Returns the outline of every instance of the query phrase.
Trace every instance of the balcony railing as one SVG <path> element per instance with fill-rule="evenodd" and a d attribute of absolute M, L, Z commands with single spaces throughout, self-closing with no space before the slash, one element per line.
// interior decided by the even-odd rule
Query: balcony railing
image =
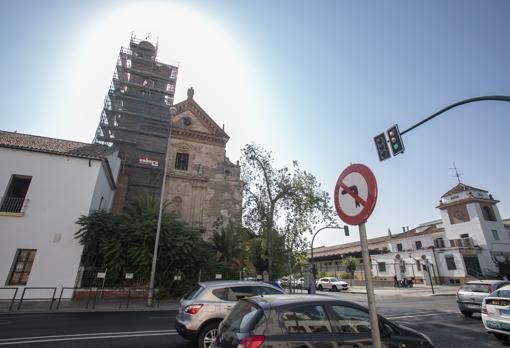
<path fill-rule="evenodd" d="M 18 213 L 23 214 L 25 211 L 26 206 L 28 202 L 27 198 L 7 196 L 3 196 L 5 197 L 0 197 L 1 204 L 0 205 L 0 213 Z"/>
<path fill-rule="evenodd" d="M 468 237 L 467 238 L 463 238 L 455 239 L 450 240 L 450 246 L 453 247 L 473 248 L 473 247 L 477 246 L 477 245 L 473 239 L 474 238 Z"/>

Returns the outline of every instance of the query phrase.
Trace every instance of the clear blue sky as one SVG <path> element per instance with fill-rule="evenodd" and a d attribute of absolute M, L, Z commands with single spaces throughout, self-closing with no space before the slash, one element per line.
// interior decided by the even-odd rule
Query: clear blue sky
<path fill-rule="evenodd" d="M 180 64 L 176 101 L 182 100 L 189 85 L 195 86 L 197 100 L 232 137 L 226 150 L 232 160 L 238 159 L 240 147 L 247 142 L 256 142 L 273 151 L 279 165 L 290 164 L 293 159 L 318 177 L 324 188 L 332 193 L 338 174 L 352 161 L 370 166 L 379 180 L 379 201 L 367 227 L 369 236 L 379 235 L 438 218 L 440 213 L 435 207 L 441 195 L 457 183 L 450 168 L 455 161 L 466 184 L 489 190 L 500 202 L 499 207 L 503 218 L 510 218 L 510 136 L 510 102 L 483 102 L 460 107 L 405 135 L 406 154 L 379 163 L 371 137 L 397 122 L 402 130 L 448 104 L 467 98 L 484 95 L 510 95 L 510 1 L 316 1 L 127 1 L 61 1 L 3 1 L 0 16 L 3 45 L 0 56 L 1 86 L 0 129 L 91 142 L 113 70 L 119 46 L 126 45 L 133 30 L 142 37 L 149 32 L 160 41 L 160 61 Z M 344 238 L 335 231 L 323 232 L 317 244 L 331 244 L 355 240 L 358 235 L 353 227 L 352 238 Z"/>

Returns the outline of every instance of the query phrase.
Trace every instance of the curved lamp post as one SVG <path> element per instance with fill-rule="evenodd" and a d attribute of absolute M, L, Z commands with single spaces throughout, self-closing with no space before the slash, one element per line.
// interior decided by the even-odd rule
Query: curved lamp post
<path fill-rule="evenodd" d="M 346 224 L 344 227 L 338 226 L 333 226 L 329 225 L 324 227 L 323 227 L 316 231 L 313 236 L 312 238 L 311 245 L 311 254 L 312 274 L 312 284 L 309 284 L 309 293 L 315 294 L 315 273 L 316 275 L 314 260 L 313 247 L 314 249 L 314 242 L 315 238 L 320 231 L 331 228 L 332 229 L 342 229 L 347 232 L 350 230 Z"/>

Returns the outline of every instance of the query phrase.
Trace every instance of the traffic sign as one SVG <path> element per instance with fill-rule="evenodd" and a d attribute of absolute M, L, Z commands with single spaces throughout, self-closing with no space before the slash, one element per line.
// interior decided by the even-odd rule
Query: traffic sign
<path fill-rule="evenodd" d="M 334 194 L 335 206 L 338 216 L 347 224 L 354 225 L 358 225 L 365 222 L 372 213 L 376 203 L 377 197 L 377 185 L 375 177 L 371 170 L 366 166 L 362 164 L 352 164 L 341 173 L 337 181 Z"/>

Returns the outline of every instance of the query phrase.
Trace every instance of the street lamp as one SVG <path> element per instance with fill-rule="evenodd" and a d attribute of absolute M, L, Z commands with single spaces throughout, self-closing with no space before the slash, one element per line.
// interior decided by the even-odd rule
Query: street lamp
<path fill-rule="evenodd" d="M 153 302 L 155 281 L 155 277 L 157 260 L 159 243 L 161 226 L 162 215 L 163 211 L 163 205 L 165 193 L 165 186 L 167 171 L 167 162 L 169 151 L 172 126 L 172 119 L 175 114 L 177 109 L 173 105 L 169 110 L 169 128 L 167 148 L 166 147 L 164 166 L 163 177 L 160 196 L 160 202 L 158 216 L 157 227 L 154 247 L 149 287 L 148 306 L 153 306 Z"/>
<path fill-rule="evenodd" d="M 343 229 L 346 233 L 346 235 L 348 235 L 349 227 L 345 225 L 344 227 L 327 225 L 329 226 L 327 226 L 323 227 L 316 231 L 313 236 L 312 238 L 311 247 L 311 254 L 312 274 L 312 280 L 308 287 L 308 293 L 314 294 L 316 293 L 315 284 L 315 268 L 313 250 L 314 241 L 317 234 L 321 231 L 325 229 L 331 228 L 332 229 Z"/>

